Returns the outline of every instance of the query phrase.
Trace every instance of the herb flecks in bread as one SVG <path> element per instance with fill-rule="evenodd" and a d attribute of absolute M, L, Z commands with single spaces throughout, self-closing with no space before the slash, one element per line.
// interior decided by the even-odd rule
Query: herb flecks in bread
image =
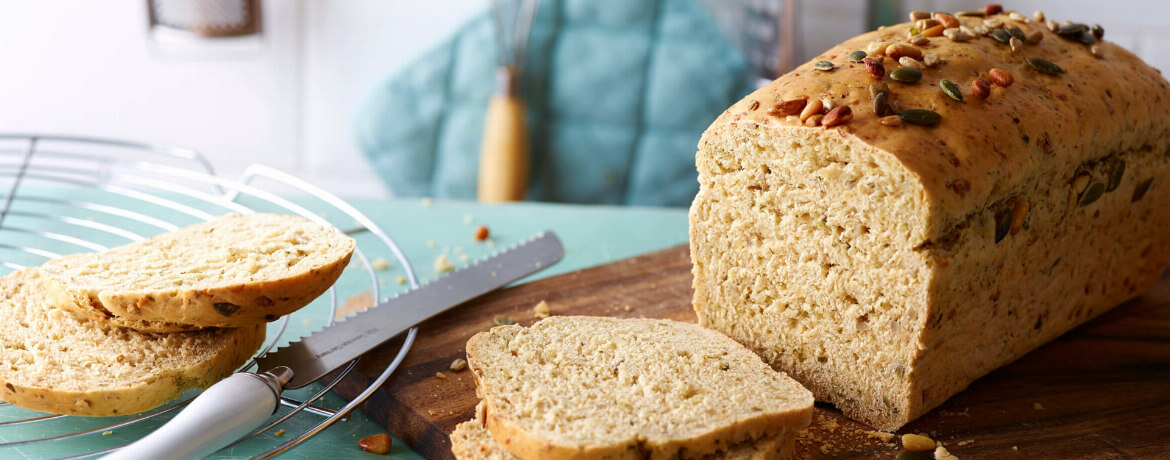
<path fill-rule="evenodd" d="M 239 327 L 272 320 L 301 308 L 326 291 L 341 274 L 354 250 L 354 241 L 337 230 L 300 217 L 274 214 L 229 214 L 211 221 L 194 225 L 100 253 L 72 255 L 50 261 L 42 267 L 42 280 L 54 303 L 86 317 L 109 321 L 121 326 L 152 332 L 166 332 L 201 327 Z"/>
<path fill-rule="evenodd" d="M 637 454 L 659 458 L 694 458 L 724 450 L 729 446 L 780 434 L 789 446 L 796 431 L 807 426 L 811 418 L 812 398 L 808 391 L 782 373 L 775 372 L 757 356 L 722 334 L 691 324 L 660 320 L 556 316 L 542 320 L 530 327 L 504 326 L 474 336 L 466 346 L 469 365 L 485 403 L 486 426 L 505 449 L 523 458 L 634 458 Z"/>
<path fill-rule="evenodd" d="M 111 416 L 135 413 L 153 408 L 181 395 L 184 390 L 206 387 L 235 371 L 259 348 L 264 338 L 264 323 L 233 329 L 214 329 L 166 334 L 145 333 L 79 318 L 46 303 L 46 296 L 34 270 L 13 273 L 0 279 L 0 363 L 0 399 L 21 407 L 53 413 L 90 416 Z"/>
<path fill-rule="evenodd" d="M 811 61 L 733 105 L 703 134 L 696 160 L 701 185 L 689 215 L 696 307 L 700 322 L 736 338 L 852 417 L 886 430 L 894 430 L 946 400 L 975 379 L 1151 287 L 1170 259 L 1170 241 L 1161 235 L 1170 218 L 1170 85 L 1158 72 L 1119 46 L 1074 27 L 1060 35 L 1060 25 L 985 9 L 984 16 L 958 15 L 953 18 L 981 36 L 965 41 L 932 38 L 922 46 L 906 43 L 913 27 L 947 28 L 942 17 L 915 17 L 940 24 L 900 24 L 848 40 L 813 60 L 831 60 L 837 68 L 829 73 L 813 71 Z M 829 131 L 752 109 L 804 97 L 854 107 L 852 120 Z M 943 61 L 934 68 L 898 67 L 890 52 L 912 52 L 910 45 Z M 878 67 L 922 76 L 915 82 L 899 82 L 870 71 Z M 961 102 L 938 88 L 945 78 L 965 92 Z M 868 54 L 859 65 L 847 57 L 860 49 Z M 1023 46 L 1012 52 L 1011 41 L 1022 36 Z"/>

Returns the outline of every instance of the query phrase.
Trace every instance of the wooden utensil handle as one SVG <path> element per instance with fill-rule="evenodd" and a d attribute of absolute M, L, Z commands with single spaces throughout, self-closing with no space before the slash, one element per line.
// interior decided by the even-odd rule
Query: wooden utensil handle
<path fill-rule="evenodd" d="M 529 175 L 529 147 L 524 104 L 517 94 L 494 94 L 489 102 L 486 116 L 480 160 L 478 182 L 478 199 L 482 202 L 498 202 L 523 200 L 527 191 Z"/>

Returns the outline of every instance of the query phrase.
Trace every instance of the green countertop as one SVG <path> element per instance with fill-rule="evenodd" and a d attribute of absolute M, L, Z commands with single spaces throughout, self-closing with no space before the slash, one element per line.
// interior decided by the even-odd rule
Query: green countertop
<path fill-rule="evenodd" d="M 527 203 L 496 205 L 436 200 L 405 199 L 388 201 L 356 200 L 350 202 L 389 234 L 403 250 L 422 281 L 437 278 L 433 263 L 442 254 L 458 267 L 542 230 L 554 230 L 562 240 L 567 250 L 563 261 L 521 282 L 572 271 L 687 242 L 686 209 L 634 208 Z M 31 425 L 2 425 L 3 421 L 25 418 L 38 413 L 5 406 L 0 412 L 0 443 L 41 438 L 86 429 L 97 429 L 93 434 L 43 443 L 0 446 L 0 458 L 44 458 L 80 454 L 133 441 L 162 422 L 153 420 L 134 425 L 107 429 L 101 428 L 123 419 L 67 417 Z M 281 458 L 296 459 L 346 458 L 421 459 L 397 439 L 389 457 L 365 453 L 356 445 L 359 438 L 385 430 L 359 412 L 284 454 Z M 247 458 L 278 444 L 319 421 L 319 416 L 302 413 L 260 436 L 217 455 L 212 458 Z M 293 315 L 281 341 L 304 335 L 323 325 L 329 314 L 329 303 L 323 299 Z M 388 259 L 390 268 L 376 270 L 380 297 L 387 297 L 404 288 L 396 280 L 404 271 L 388 251 L 366 250 L 369 260 Z M 339 303 L 369 290 L 370 278 L 357 257 L 338 283 Z M 489 226 L 492 243 L 476 242 L 473 236 L 477 225 Z M 332 393 L 319 406 L 340 409 L 346 402 Z M 358 237 L 359 247 L 378 248 L 367 235 Z M 284 396 L 300 397 L 306 390 L 301 390 Z M 269 327 L 270 335 L 275 333 L 278 322 Z"/>

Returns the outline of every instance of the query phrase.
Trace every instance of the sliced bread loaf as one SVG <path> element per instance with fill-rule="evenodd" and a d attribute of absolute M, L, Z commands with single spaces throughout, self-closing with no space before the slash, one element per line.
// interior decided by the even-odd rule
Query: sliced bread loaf
<path fill-rule="evenodd" d="M 523 460 L 505 449 L 494 439 L 483 423 L 484 417 L 478 414 L 475 419 L 459 424 L 451 435 L 452 451 L 457 460 Z M 703 460 L 771 460 L 792 458 L 795 438 L 791 436 L 773 435 L 751 442 L 741 443 L 730 448 L 725 452 L 718 452 L 703 456 Z M 482 411 L 477 407 L 477 413 Z"/>
<path fill-rule="evenodd" d="M 183 329 L 183 325 L 210 327 L 239 327 L 272 320 L 301 308 L 326 291 L 338 278 L 351 257 L 356 242 L 334 228 L 322 226 L 301 217 L 271 214 L 229 215 L 99 253 L 72 255 L 53 260 L 41 267 L 42 281 L 54 304 L 97 319 L 112 320 L 118 325 L 151 332 L 169 332 Z"/>
<path fill-rule="evenodd" d="M 0 392 L 2 399 L 17 406 L 53 413 L 92 416 L 110 416 L 134 413 L 150 409 L 178 396 L 187 389 L 205 387 L 237 370 L 259 347 L 264 340 L 265 324 L 259 323 L 236 329 L 215 329 L 169 334 L 151 334 L 78 318 L 45 302 L 45 292 L 34 271 L 25 270 L 0 278 Z"/>
<path fill-rule="evenodd" d="M 782 373 L 776 372 L 756 355 L 724 335 L 696 325 L 665 320 L 582 317 L 552 317 L 528 327 L 506 326 L 475 335 L 467 344 L 468 361 L 485 405 L 485 426 L 505 449 L 523 459 L 696 458 L 771 436 L 790 436 L 810 423 L 813 400 L 811 393 Z"/>

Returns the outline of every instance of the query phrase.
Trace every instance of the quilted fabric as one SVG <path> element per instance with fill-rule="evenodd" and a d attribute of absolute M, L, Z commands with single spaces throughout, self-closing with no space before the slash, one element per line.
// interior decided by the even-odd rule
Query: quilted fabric
<path fill-rule="evenodd" d="M 745 75 L 749 70 L 743 56 L 726 40 L 698 0 L 543 0 L 534 23 L 520 92 L 528 107 L 532 163 L 528 200 L 635 205 L 688 206 L 698 188 L 693 156 L 701 132 L 725 108 L 748 92 Z M 460 29 L 451 39 L 384 82 L 366 100 L 356 120 L 356 138 L 381 177 L 397 196 L 426 196 L 471 199 L 475 198 L 480 146 L 487 101 L 495 86 L 495 53 L 490 16 L 485 12 Z"/>

